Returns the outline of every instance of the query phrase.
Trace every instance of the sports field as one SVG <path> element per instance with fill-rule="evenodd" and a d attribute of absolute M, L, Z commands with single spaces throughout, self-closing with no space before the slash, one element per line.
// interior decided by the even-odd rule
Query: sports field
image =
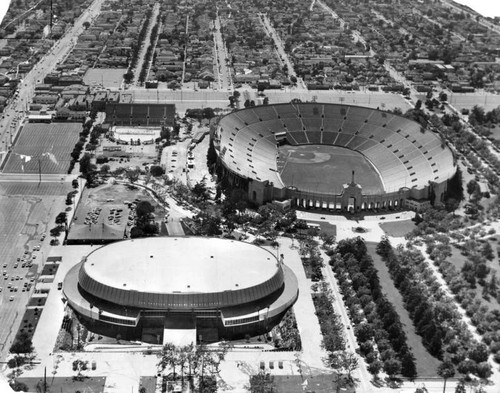
<path fill-rule="evenodd" d="M 120 68 L 116 69 L 99 68 L 95 69 L 89 69 L 84 76 L 83 80 L 86 85 L 92 86 L 97 85 L 101 85 L 105 88 L 120 88 L 123 80 L 123 76 L 127 71 L 127 69 Z"/>
<path fill-rule="evenodd" d="M 280 174 L 283 181 L 287 186 L 294 186 L 301 190 L 317 193 L 333 194 L 340 194 L 343 189 L 343 184 L 350 183 L 352 178 L 352 171 L 355 171 L 355 182 L 362 186 L 364 194 L 378 194 L 384 192 L 383 185 L 377 172 L 362 154 L 342 147 L 321 145 L 309 145 L 291 146 L 287 145 L 279 148 L 280 159 L 286 161 Z"/>
<path fill-rule="evenodd" d="M 42 173 L 49 174 L 66 174 L 71 160 L 70 154 L 78 140 L 82 127 L 82 123 L 53 123 L 51 124 L 27 124 L 22 130 L 19 138 L 15 144 L 13 150 L 10 154 L 4 170 L 5 173 L 38 173 L 40 169 Z"/>

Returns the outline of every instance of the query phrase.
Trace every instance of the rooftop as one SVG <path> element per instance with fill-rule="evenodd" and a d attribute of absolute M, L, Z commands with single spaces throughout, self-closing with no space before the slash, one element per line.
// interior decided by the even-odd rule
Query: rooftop
<path fill-rule="evenodd" d="M 190 237 L 167 237 L 127 240 L 104 246 L 89 254 L 84 264 L 84 268 L 88 276 L 105 286 L 124 290 L 153 293 L 211 293 L 242 289 L 252 287 L 272 278 L 278 272 L 278 263 L 276 257 L 267 250 L 248 243 L 226 239 Z"/>

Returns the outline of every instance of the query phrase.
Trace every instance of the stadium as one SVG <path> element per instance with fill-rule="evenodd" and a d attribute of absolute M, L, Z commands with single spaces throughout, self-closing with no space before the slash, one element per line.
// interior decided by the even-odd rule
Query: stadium
<path fill-rule="evenodd" d="M 364 107 L 321 103 L 289 103 L 258 106 L 233 112 L 221 118 L 213 134 L 213 142 L 218 158 L 219 175 L 233 186 L 245 190 L 249 201 L 257 205 L 272 201 L 289 201 L 292 206 L 303 208 L 313 208 L 356 212 L 366 210 L 404 208 L 425 201 L 442 202 L 447 188 L 447 181 L 455 174 L 456 166 L 452 152 L 439 135 L 423 127 L 418 123 L 392 113 Z"/>
<path fill-rule="evenodd" d="M 298 283 L 294 273 L 270 252 L 252 244 L 227 239 L 187 237 L 168 237 L 127 240 L 100 247 L 86 256 L 68 272 L 63 283 L 63 295 L 69 305 L 92 331 L 113 337 L 117 336 L 160 344 L 164 342 L 174 342 L 179 331 L 189 338 L 186 342 L 214 342 L 223 339 L 233 339 L 267 332 L 278 322 L 298 298 Z"/>

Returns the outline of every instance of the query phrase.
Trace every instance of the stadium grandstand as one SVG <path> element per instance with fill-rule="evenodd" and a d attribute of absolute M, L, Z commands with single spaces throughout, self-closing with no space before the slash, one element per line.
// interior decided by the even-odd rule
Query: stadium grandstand
<path fill-rule="evenodd" d="M 221 118 L 212 136 L 219 161 L 219 174 L 233 184 L 247 191 L 249 201 L 259 205 L 271 201 L 289 201 L 293 206 L 345 211 L 354 211 L 385 208 L 404 208 L 406 200 L 439 202 L 443 200 L 447 186 L 447 182 L 455 173 L 456 165 L 451 151 L 439 135 L 423 127 L 418 123 L 392 113 L 364 107 L 318 103 L 290 103 L 253 107 L 233 112 Z"/>
<path fill-rule="evenodd" d="M 111 102 L 106 102 L 105 108 L 106 116 L 106 122 L 112 126 L 133 126 L 154 127 L 167 126 L 172 127 L 174 123 L 175 113 L 175 104 L 147 103 L 133 103 Z"/>
<path fill-rule="evenodd" d="M 92 331 L 114 337 L 119 333 L 123 338 L 134 339 L 159 344 L 162 336 L 164 341 L 171 341 L 180 330 L 187 343 L 199 341 L 210 342 L 266 333 L 276 325 L 298 297 L 298 282 L 293 272 L 269 251 L 251 244 L 228 239 L 187 237 L 168 237 L 127 240 L 100 247 L 86 256 L 67 273 L 63 283 L 63 292 L 66 301 L 79 317 Z"/>

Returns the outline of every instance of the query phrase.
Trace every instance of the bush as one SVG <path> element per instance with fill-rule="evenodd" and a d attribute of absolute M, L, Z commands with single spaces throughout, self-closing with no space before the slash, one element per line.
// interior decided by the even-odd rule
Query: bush
<path fill-rule="evenodd" d="M 8 367 L 11 368 L 21 367 L 23 365 L 27 362 L 27 359 L 23 356 L 16 356 L 13 358 L 9 359 L 9 360 L 7 363 Z"/>
<path fill-rule="evenodd" d="M 19 391 L 28 392 L 28 387 L 25 383 L 17 381 L 12 381 L 14 382 L 10 382 L 11 389 L 17 392 Z"/>

